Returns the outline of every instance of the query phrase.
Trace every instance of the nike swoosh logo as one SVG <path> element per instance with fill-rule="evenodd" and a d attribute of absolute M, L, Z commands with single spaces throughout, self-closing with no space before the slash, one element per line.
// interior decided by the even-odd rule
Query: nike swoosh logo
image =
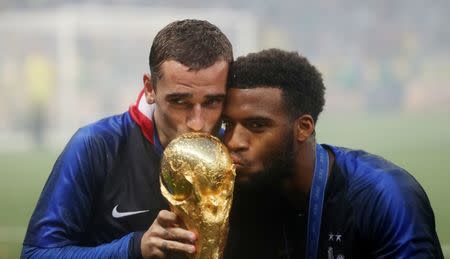
<path fill-rule="evenodd" d="M 117 209 L 118 205 L 117 205 L 113 208 L 112 215 L 115 218 L 120 218 L 124 217 L 138 214 L 148 212 L 149 210 L 132 211 L 130 212 L 118 212 Z"/>

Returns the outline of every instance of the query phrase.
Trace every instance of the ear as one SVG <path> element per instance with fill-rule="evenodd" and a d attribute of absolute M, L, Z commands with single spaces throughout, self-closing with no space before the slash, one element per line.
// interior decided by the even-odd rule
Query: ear
<path fill-rule="evenodd" d="M 153 104 L 155 101 L 155 89 L 154 87 L 151 79 L 151 75 L 147 73 L 146 72 L 143 76 L 144 89 L 146 100 L 148 104 Z"/>
<path fill-rule="evenodd" d="M 315 124 L 313 119 L 311 115 L 306 114 L 297 118 L 294 123 L 295 129 L 294 127 L 295 133 L 295 137 L 297 141 L 302 142 L 303 142 L 309 139 L 309 137 L 313 135 L 314 133 L 315 128 Z"/>

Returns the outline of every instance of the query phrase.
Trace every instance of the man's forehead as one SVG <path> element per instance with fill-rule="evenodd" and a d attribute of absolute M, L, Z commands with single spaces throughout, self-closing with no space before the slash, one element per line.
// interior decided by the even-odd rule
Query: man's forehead
<path fill-rule="evenodd" d="M 224 60 L 219 59 L 209 67 L 194 69 L 179 62 L 175 60 L 168 60 L 164 61 L 161 65 L 161 71 L 162 77 L 166 76 L 172 79 L 177 79 L 179 74 L 184 72 L 188 72 L 192 76 L 196 75 L 202 77 L 206 80 L 213 80 L 217 77 L 221 77 L 223 73 L 227 72 L 229 67 L 229 63 Z"/>
<path fill-rule="evenodd" d="M 262 87 L 250 88 L 228 88 L 228 92 L 227 97 L 228 101 L 236 103 L 252 103 L 264 105 L 269 103 L 272 104 L 277 104 L 277 103 L 281 104 L 282 100 L 282 90 L 278 88 L 272 87 L 268 87 L 260 86 Z"/>
<path fill-rule="evenodd" d="M 213 96 L 220 95 L 225 96 L 226 92 L 226 87 L 224 86 L 208 84 L 204 85 L 197 85 L 178 82 L 179 83 L 173 83 L 167 84 L 169 83 L 164 82 L 164 89 L 165 95 L 179 95 L 202 96 Z"/>
<path fill-rule="evenodd" d="M 229 88 L 227 95 L 227 104 L 225 108 L 225 114 L 233 112 L 244 112 L 261 113 L 261 114 L 269 112 L 281 112 L 283 107 L 282 102 L 282 93 L 281 89 L 273 87 L 258 87 L 256 88 L 245 89 L 237 88 Z"/>
<path fill-rule="evenodd" d="M 190 71 L 189 68 L 175 61 L 165 61 L 163 69 L 161 69 L 161 73 L 157 85 L 166 94 L 179 94 L 190 93 L 196 95 L 224 95 L 226 91 L 227 64 L 217 63 L 211 67 L 197 71 Z"/>
<path fill-rule="evenodd" d="M 172 91 L 174 92 L 167 93 L 165 98 L 179 98 L 188 99 L 196 97 L 196 94 L 191 92 L 177 91 Z M 205 92 L 199 91 L 201 92 L 197 95 L 205 99 L 209 99 L 218 98 L 225 99 L 225 93 L 219 92 L 210 92 L 212 93 Z"/>

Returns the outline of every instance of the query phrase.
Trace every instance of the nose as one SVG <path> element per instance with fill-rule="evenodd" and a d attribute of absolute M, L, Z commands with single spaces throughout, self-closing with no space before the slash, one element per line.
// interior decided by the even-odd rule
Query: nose
<path fill-rule="evenodd" d="M 224 138 L 224 142 L 230 151 L 234 153 L 237 152 L 242 151 L 248 148 L 248 138 L 246 137 L 245 130 L 241 125 L 237 124 L 238 125 L 235 125 L 231 128 L 227 128 L 225 132 Z"/>
<path fill-rule="evenodd" d="M 205 122 L 201 105 L 199 104 L 195 104 L 197 105 L 194 105 L 188 116 L 186 124 L 189 129 L 193 131 L 201 131 L 203 128 L 204 130 Z"/>

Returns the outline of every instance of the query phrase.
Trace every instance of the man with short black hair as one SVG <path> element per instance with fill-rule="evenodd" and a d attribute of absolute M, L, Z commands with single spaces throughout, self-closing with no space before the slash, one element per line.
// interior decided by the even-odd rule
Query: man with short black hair
<path fill-rule="evenodd" d="M 233 59 L 232 46 L 228 39 L 217 27 L 206 21 L 194 20 L 182 20 L 169 24 L 156 35 L 151 48 L 149 60 L 151 74 L 143 75 L 144 88 L 137 101 L 126 113 L 106 118 L 86 126 L 77 131 L 57 160 L 45 186 L 30 221 L 24 242 L 22 257 L 45 258 L 60 258 L 65 257 L 78 258 L 165 258 L 177 254 L 191 254 L 195 252 L 195 234 L 183 228 L 183 224 L 173 212 L 168 211 L 168 204 L 161 194 L 159 177 L 160 159 L 163 149 L 169 142 L 180 134 L 193 131 L 200 132 L 217 133 L 220 127 L 219 121 L 226 92 L 226 83 L 229 64 Z"/>
<path fill-rule="evenodd" d="M 318 117 L 324 106 L 324 86 L 321 75 L 314 66 L 296 52 L 288 52 L 276 49 L 270 49 L 238 58 L 229 70 L 228 93 L 223 116 L 226 127 L 224 141 L 228 147 L 237 170 L 235 199 L 230 220 L 230 231 L 225 258 L 444 258 L 435 229 L 434 215 L 428 199 L 420 184 L 405 170 L 382 158 L 360 150 L 352 150 L 335 146 L 318 144 L 315 138 L 315 129 Z"/>

